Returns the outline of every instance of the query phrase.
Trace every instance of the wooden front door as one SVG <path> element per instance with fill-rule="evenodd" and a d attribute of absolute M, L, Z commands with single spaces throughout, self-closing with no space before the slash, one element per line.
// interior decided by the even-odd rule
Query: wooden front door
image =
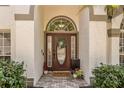
<path fill-rule="evenodd" d="M 70 63 L 71 59 L 71 51 L 70 53 L 71 50 L 70 35 L 62 34 L 55 34 L 53 35 L 52 46 L 52 61 L 53 59 L 52 69 L 55 71 L 70 70 L 70 69 L 71 63 L 70 65 L 71 61 Z"/>
<path fill-rule="evenodd" d="M 50 32 L 48 33 L 47 31 L 46 36 L 46 48 L 45 57 L 46 59 L 44 67 L 47 70 L 53 71 L 57 71 L 70 70 L 71 68 L 71 59 L 77 58 L 77 33 L 66 33 L 68 32 L 62 33 L 54 33 Z"/>

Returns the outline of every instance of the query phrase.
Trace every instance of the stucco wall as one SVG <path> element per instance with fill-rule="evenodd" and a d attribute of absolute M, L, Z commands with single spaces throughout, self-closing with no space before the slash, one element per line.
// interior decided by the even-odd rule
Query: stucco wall
<path fill-rule="evenodd" d="M 112 40 L 111 45 L 111 64 L 115 64 L 113 65 L 118 64 L 119 64 L 119 38 L 121 37 L 117 36 L 119 37 L 111 37 L 111 42 Z M 121 14 L 112 19 L 112 29 L 118 29 L 119 30 L 120 29 L 120 25 L 123 18 L 123 14 Z"/>
<path fill-rule="evenodd" d="M 14 7 L 12 6 L 10 6 L 10 18 L 11 22 L 10 20 L 11 32 L 11 58 L 14 60 L 16 57 L 16 47 L 15 49 L 16 45 L 16 27 L 15 29 L 16 25 L 15 16 Z"/>
<path fill-rule="evenodd" d="M 24 61 L 27 75 L 28 78 L 34 78 L 34 22 L 32 21 L 16 21 L 16 58 L 17 60 L 21 60 Z"/>
<path fill-rule="evenodd" d="M 43 22 L 43 14 L 42 9 L 44 9 L 38 6 L 35 6 L 34 20 L 30 20 L 28 21 L 24 20 L 18 21 L 17 19 L 16 24 L 16 59 L 19 59 L 24 60 L 24 61 L 27 66 L 26 68 L 27 72 L 27 78 L 34 78 L 34 86 L 36 83 L 39 79 L 43 73 L 43 67 L 44 57 L 42 53 L 41 54 L 41 50 L 45 49 L 44 48 L 44 39 Z M 19 9 L 23 7 L 23 6 L 18 6 L 19 7 L 13 6 L 16 7 L 16 12 L 14 13 L 18 13 L 27 14 L 29 11 L 29 6 L 24 6 L 24 7 L 23 9 Z M 24 10 L 26 11 L 21 11 Z"/>
<path fill-rule="evenodd" d="M 34 21 L 35 25 L 34 23 L 34 58 L 35 62 L 34 60 L 35 70 L 35 83 L 33 84 L 37 84 L 36 83 L 40 78 L 43 73 L 43 67 L 44 61 L 44 57 L 41 51 L 42 50 L 44 49 L 44 38 L 43 23 L 43 12 L 42 7 L 38 6 L 35 6 L 35 10 Z"/>
<path fill-rule="evenodd" d="M 89 58 L 90 62 L 89 60 L 90 66 L 89 66 L 90 68 L 90 77 L 92 74 L 92 69 L 94 69 L 94 67 L 99 66 L 100 63 L 102 63 L 106 64 L 107 50 L 107 35 L 106 22 L 102 21 L 90 21 L 90 26 L 89 30 L 90 28 L 89 32 L 90 30 L 89 35 L 89 55 L 90 53 L 89 57 L 90 56 Z"/>
<path fill-rule="evenodd" d="M 106 5 L 94 5 L 93 7 L 94 11 L 94 15 L 106 15 L 105 6 Z"/>
<path fill-rule="evenodd" d="M 1 12 L 0 17 L 0 29 L 9 29 L 11 33 L 11 58 L 14 59 L 15 57 L 15 39 L 16 41 L 15 34 L 15 26 L 14 13 L 14 8 L 10 6 L 0 6 L 0 14 Z"/>
<path fill-rule="evenodd" d="M 79 55 L 81 62 L 81 69 L 83 69 L 85 77 L 85 81 L 86 79 L 87 83 L 91 83 L 90 82 L 89 78 L 92 76 L 92 70 L 95 68 L 93 67 L 99 66 L 100 63 L 102 63 L 106 64 L 107 62 L 107 29 L 106 22 L 104 21 L 90 21 L 89 16 L 90 16 L 89 14 L 89 10 L 90 9 L 86 8 L 82 10 L 80 14 L 79 25 Z M 102 15 L 106 13 L 105 12 L 101 10 L 105 9 L 104 8 L 104 6 L 95 6 L 93 7 L 94 9 L 94 14 L 98 15 Z"/>
<path fill-rule="evenodd" d="M 83 69 L 85 79 L 87 82 L 87 83 L 91 82 L 89 80 L 89 10 L 90 9 L 86 8 L 80 12 L 80 16 L 79 27 L 79 56 L 80 60 L 81 64 L 80 62 L 81 66 L 82 71 Z"/>
<path fill-rule="evenodd" d="M 0 6 L 0 29 L 10 29 L 11 19 L 11 10 L 9 6 Z"/>
<path fill-rule="evenodd" d="M 30 9 L 30 5 L 15 5 L 13 6 L 15 14 L 29 14 Z"/>
<path fill-rule="evenodd" d="M 107 37 L 107 63 L 110 64 L 111 64 L 112 56 L 111 54 L 112 50 L 112 43 L 111 45 L 112 41 L 111 38 Z"/>
<path fill-rule="evenodd" d="M 106 64 L 107 60 L 107 29 L 106 22 L 104 21 L 90 21 L 89 18 L 89 10 L 90 9 L 86 8 L 85 9 L 81 11 L 80 15 L 79 30 L 79 54 L 81 61 L 81 68 L 82 68 L 84 72 L 86 77 L 85 78 L 88 83 L 89 83 L 89 77 L 92 76 L 92 69 L 94 69 L 94 67 L 99 66 L 99 65 L 101 62 Z M 105 12 L 104 11 L 100 11 L 104 9 L 104 6 L 94 6 L 93 9 L 94 7 L 94 14 L 99 15 L 105 14 Z M 99 9 L 97 8 L 99 7 Z"/>
<path fill-rule="evenodd" d="M 112 46 L 111 49 L 111 64 L 115 65 L 118 64 L 119 64 L 119 37 L 112 37 L 111 40 L 112 41 L 111 46 Z"/>
<path fill-rule="evenodd" d="M 120 15 L 112 19 L 112 28 L 120 29 L 120 25 L 123 17 L 123 14 L 120 14 Z"/>
<path fill-rule="evenodd" d="M 48 6 L 44 6 L 44 31 L 46 28 L 47 23 L 53 18 L 53 17 L 61 15 L 67 16 L 70 17 L 76 24 L 78 29 L 79 21 L 79 8 L 81 7 L 74 5 L 67 6 L 65 5 L 53 5 L 55 6 L 50 5 Z"/>

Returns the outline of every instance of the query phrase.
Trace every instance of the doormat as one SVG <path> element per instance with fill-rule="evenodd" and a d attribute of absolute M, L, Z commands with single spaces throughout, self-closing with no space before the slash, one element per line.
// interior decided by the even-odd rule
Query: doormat
<path fill-rule="evenodd" d="M 71 76 L 71 72 L 69 71 L 53 71 L 52 75 L 56 77 L 70 77 Z"/>

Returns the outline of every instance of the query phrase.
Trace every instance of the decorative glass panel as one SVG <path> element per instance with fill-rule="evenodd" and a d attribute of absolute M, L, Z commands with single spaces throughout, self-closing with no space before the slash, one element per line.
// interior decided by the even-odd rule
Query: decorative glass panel
<path fill-rule="evenodd" d="M 3 33 L 0 33 L 0 38 L 3 38 Z"/>
<path fill-rule="evenodd" d="M 57 43 L 57 56 L 59 64 L 62 64 L 60 65 L 64 64 L 66 55 L 66 48 L 65 43 L 65 39 L 61 38 L 60 38 Z"/>
<path fill-rule="evenodd" d="M 0 32 L 0 59 L 10 59 L 11 55 L 11 43 L 10 32 Z"/>
<path fill-rule="evenodd" d="M 0 47 L 0 56 L 4 55 L 3 54 L 3 47 Z"/>
<path fill-rule="evenodd" d="M 119 48 L 120 55 L 120 65 L 124 65 L 124 30 L 121 30 L 120 37 L 120 43 L 119 41 L 120 49 Z"/>
<path fill-rule="evenodd" d="M 45 30 L 50 31 L 77 31 L 76 26 L 73 21 L 69 18 L 64 16 L 60 16 L 53 18 L 48 24 L 47 29 Z"/>
<path fill-rule="evenodd" d="M 0 38 L 0 46 L 3 46 L 3 39 Z"/>
<path fill-rule="evenodd" d="M 120 65 L 124 65 L 124 55 L 120 55 Z"/>
<path fill-rule="evenodd" d="M 4 33 L 4 38 L 10 38 L 10 33 Z"/>
<path fill-rule="evenodd" d="M 0 59 L 10 60 L 12 58 L 9 56 L 0 56 Z"/>
<path fill-rule="evenodd" d="M 47 65 L 48 67 L 52 67 L 52 36 L 47 36 Z"/>
<path fill-rule="evenodd" d="M 4 46 L 10 46 L 11 42 L 10 39 L 4 39 Z"/>
<path fill-rule="evenodd" d="M 4 55 L 10 55 L 11 54 L 11 50 L 10 49 L 12 48 L 8 47 L 4 47 Z"/>
<path fill-rule="evenodd" d="M 71 36 L 71 58 L 74 59 L 76 58 L 76 40 L 75 36 Z"/>

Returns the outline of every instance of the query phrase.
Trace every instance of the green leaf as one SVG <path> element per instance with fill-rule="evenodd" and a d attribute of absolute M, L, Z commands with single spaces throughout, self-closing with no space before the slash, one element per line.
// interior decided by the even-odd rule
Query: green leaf
<path fill-rule="evenodd" d="M 94 84 L 93 82 L 94 85 L 92 86 L 99 87 L 106 87 L 106 88 L 110 87 L 114 88 L 112 87 L 118 87 L 123 88 L 124 86 L 124 67 L 123 66 L 115 65 L 106 65 L 104 64 L 99 67 L 96 67 L 92 72 L 94 76 Z"/>
<path fill-rule="evenodd" d="M 19 62 L 12 61 L 8 60 L 9 61 L 5 60 L 0 60 L 0 87 L 6 88 L 4 87 L 10 88 L 25 87 L 26 83 L 26 80 L 24 74 L 25 71 L 24 66 L 24 62 L 19 63 Z"/>

